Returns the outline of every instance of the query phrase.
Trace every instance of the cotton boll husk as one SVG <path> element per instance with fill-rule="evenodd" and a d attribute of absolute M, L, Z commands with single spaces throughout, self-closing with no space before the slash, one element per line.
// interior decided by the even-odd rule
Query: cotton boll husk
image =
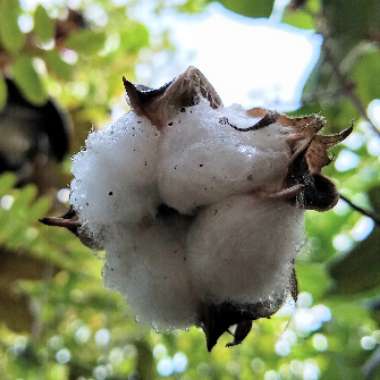
<path fill-rule="evenodd" d="M 215 304 L 226 302 L 245 304 L 250 304 L 277 297 L 289 288 L 293 260 L 304 242 L 303 211 L 292 206 L 282 201 L 256 198 L 251 195 L 240 195 L 231 197 L 207 208 L 198 215 L 196 222 L 192 225 L 188 238 L 188 261 L 193 283 L 197 290 L 200 297 L 207 302 Z"/>
<path fill-rule="evenodd" d="M 114 239 L 106 244 L 107 255 L 104 270 L 104 281 L 106 286 L 122 293 L 137 316 L 138 321 L 151 325 L 160 330 L 188 327 L 196 322 L 198 304 L 191 286 L 189 272 L 186 264 L 185 247 L 185 237 L 189 222 L 179 216 L 169 221 L 159 221 L 150 226 L 136 227 L 127 231 L 120 226 L 118 231 L 114 232 Z"/>
<path fill-rule="evenodd" d="M 101 233 L 107 225 L 120 222 L 127 223 L 133 223 L 137 222 L 147 215 L 153 215 L 158 204 L 158 193 L 156 183 L 156 168 L 159 133 L 146 118 L 141 118 L 130 112 L 119 119 L 113 124 L 101 130 L 92 132 L 87 139 L 85 149 L 74 156 L 72 170 L 74 178 L 71 184 L 71 194 L 70 201 L 84 226 L 95 235 Z"/>
<path fill-rule="evenodd" d="M 173 124 L 166 129 L 160 143 L 158 175 L 160 194 L 165 203 L 183 213 L 190 213 L 197 207 L 217 202 L 230 195 L 241 193 L 256 189 L 266 189 L 275 190 L 279 187 L 286 176 L 290 153 L 286 138 L 289 133 L 289 128 L 276 124 L 255 131 L 241 132 L 219 121 L 227 117 L 230 122 L 242 128 L 246 128 L 256 123 L 259 119 L 251 117 L 239 106 L 232 106 L 227 108 L 213 109 L 204 101 L 195 106 L 187 108 L 173 120 Z"/>

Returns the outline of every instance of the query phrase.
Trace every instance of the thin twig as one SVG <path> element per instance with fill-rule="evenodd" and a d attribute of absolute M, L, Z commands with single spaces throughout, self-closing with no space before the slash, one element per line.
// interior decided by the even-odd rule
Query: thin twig
<path fill-rule="evenodd" d="M 376 226 L 380 227 L 380 217 L 378 216 L 374 213 L 359 206 L 354 203 L 348 198 L 345 196 L 341 194 L 340 193 L 340 198 L 348 204 L 351 208 L 360 213 L 372 219 L 376 225 Z"/>

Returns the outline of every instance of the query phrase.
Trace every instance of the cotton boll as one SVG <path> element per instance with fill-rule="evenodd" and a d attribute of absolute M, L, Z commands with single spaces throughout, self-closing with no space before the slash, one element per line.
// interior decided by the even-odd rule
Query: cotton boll
<path fill-rule="evenodd" d="M 107 255 L 106 264 L 104 270 L 104 280 L 107 287 L 117 290 L 123 294 L 141 322 L 149 324 L 159 329 L 184 328 L 195 323 L 197 316 L 197 309 L 198 305 L 190 283 L 190 277 L 186 263 L 185 248 L 185 235 L 189 221 L 179 216 L 170 220 L 160 221 L 150 226 L 138 227 L 127 232 L 122 227 L 118 232 L 120 236 L 115 235 L 115 239 L 106 245 Z"/>
<path fill-rule="evenodd" d="M 194 324 L 202 328 L 206 336 L 207 347 L 210 351 L 221 335 L 236 324 L 232 346 L 241 343 L 249 333 L 254 320 L 269 317 L 275 313 L 290 293 L 296 299 L 297 287 L 294 260 L 304 241 L 303 225 L 305 209 L 324 211 L 332 208 L 340 196 L 335 185 L 320 172 L 330 161 L 328 150 L 351 134 L 352 128 L 327 136 L 318 133 L 327 123 L 318 115 L 295 117 L 260 108 L 247 111 L 237 104 L 225 108 L 216 91 L 199 70 L 190 66 L 185 72 L 158 89 L 152 89 L 123 80 L 132 111 L 107 128 L 90 134 L 84 150 L 74 157 L 70 201 L 72 208 L 61 217 L 49 217 L 42 220 L 45 224 L 64 227 L 78 236 L 87 245 L 107 250 L 104 272 L 105 285 L 125 295 L 139 320 L 160 329 L 183 328 Z"/>
<path fill-rule="evenodd" d="M 105 226 L 118 222 L 129 223 L 137 222 L 147 215 L 153 215 L 158 204 L 158 194 L 156 184 L 156 165 L 159 134 L 147 119 L 138 117 L 131 112 L 122 117 L 113 124 L 101 130 L 93 132 L 87 137 L 85 150 L 74 156 L 72 170 L 74 177 L 71 186 L 71 203 L 79 215 L 80 220 L 86 228 L 96 235 L 103 230 Z"/>
<path fill-rule="evenodd" d="M 213 109 L 205 102 L 201 102 L 198 106 L 188 108 L 181 113 L 165 131 L 160 144 L 158 175 L 159 187 L 161 196 L 166 203 L 183 213 L 191 213 L 196 207 L 213 203 L 233 194 L 242 193 L 258 189 L 277 189 L 286 176 L 290 153 L 286 140 L 288 129 L 276 124 L 256 131 L 244 132 L 237 131 L 229 125 L 220 121 L 227 119 L 243 128 L 248 127 L 256 123 L 259 119 L 249 117 L 241 107 L 233 106 L 229 108 Z"/>
<path fill-rule="evenodd" d="M 209 303 L 217 304 L 225 302 L 248 304 L 261 302 L 276 296 L 289 287 L 292 270 L 292 262 L 303 243 L 303 211 L 278 200 L 268 200 L 256 198 L 250 195 L 243 195 L 231 197 L 207 208 L 199 214 L 189 233 L 188 240 L 188 260 L 193 283 L 202 299 Z"/>

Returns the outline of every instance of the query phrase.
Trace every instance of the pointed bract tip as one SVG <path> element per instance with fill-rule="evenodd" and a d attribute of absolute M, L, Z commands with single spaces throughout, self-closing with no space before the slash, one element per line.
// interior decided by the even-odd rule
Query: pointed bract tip
<path fill-rule="evenodd" d="M 241 344 L 248 335 L 252 328 L 252 324 L 253 324 L 252 320 L 247 320 L 241 322 L 237 324 L 235 331 L 233 335 L 234 337 L 233 341 L 226 344 L 226 347 L 230 348 L 231 347 Z"/>
<path fill-rule="evenodd" d="M 134 89 L 135 87 L 130 81 L 129 82 L 125 76 L 122 76 L 122 81 L 126 92 L 128 93 L 132 88 Z"/>
<path fill-rule="evenodd" d="M 205 333 L 206 335 L 206 344 L 208 352 L 211 352 L 215 345 L 216 345 L 217 341 L 218 340 L 214 337 Z"/>
<path fill-rule="evenodd" d="M 343 140 L 349 136 L 353 131 L 354 127 L 353 122 L 352 120 L 351 126 L 341 131 L 340 134 L 342 136 L 342 140 Z"/>
<path fill-rule="evenodd" d="M 39 222 L 46 225 L 51 226 L 62 227 L 69 228 L 80 227 L 80 222 L 76 220 L 67 219 L 60 217 L 46 217 L 39 219 Z"/>
<path fill-rule="evenodd" d="M 41 224 L 49 225 L 49 218 L 45 217 L 43 218 L 38 219 L 38 222 L 43 223 Z"/>

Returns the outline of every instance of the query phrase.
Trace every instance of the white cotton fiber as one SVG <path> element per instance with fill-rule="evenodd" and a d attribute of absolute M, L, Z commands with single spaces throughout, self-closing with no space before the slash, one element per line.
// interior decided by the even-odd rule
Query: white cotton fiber
<path fill-rule="evenodd" d="M 188 261 L 194 285 L 200 297 L 213 303 L 225 302 L 248 303 L 259 302 L 274 296 L 289 287 L 292 266 L 291 263 L 302 246 L 304 237 L 303 220 L 303 211 L 281 201 L 259 199 L 249 195 L 231 197 L 207 208 L 200 212 L 188 235 Z"/>
<path fill-rule="evenodd" d="M 183 328 L 203 323 L 204 311 L 208 305 L 228 302 L 237 303 L 267 302 L 271 297 L 282 300 L 283 291 L 288 289 L 293 268 L 292 262 L 303 242 L 303 212 L 283 201 L 259 198 L 252 195 L 281 191 L 287 174 L 291 153 L 287 139 L 292 130 L 275 122 L 260 129 L 245 131 L 262 119 L 250 116 L 239 106 L 213 108 L 203 99 L 196 105 L 182 108 L 169 113 L 175 115 L 166 126 L 154 126 L 148 117 L 166 110 L 154 109 L 158 103 L 151 98 L 165 96 L 153 91 L 149 94 L 135 93 L 136 108 L 106 128 L 91 133 L 86 140 L 85 148 L 74 156 L 70 201 L 81 224 L 79 232 L 83 241 L 103 247 L 107 251 L 104 269 L 104 281 L 106 286 L 119 292 L 124 296 L 140 321 L 161 329 Z M 167 101 L 170 106 L 178 103 Z"/>
<path fill-rule="evenodd" d="M 158 194 L 156 185 L 157 159 L 157 152 L 159 133 L 150 123 L 147 119 L 139 117 L 130 112 L 108 127 L 91 133 L 87 138 L 85 149 L 74 156 L 72 170 L 74 177 L 71 186 L 71 194 L 70 201 L 79 215 L 81 221 L 90 231 L 96 235 L 110 224 L 121 222 L 126 223 L 132 223 L 139 222 L 145 215 L 154 215 L 158 200 Z"/>
<path fill-rule="evenodd" d="M 206 102 L 202 102 L 196 106 L 185 109 L 173 120 L 165 131 L 160 143 L 158 175 L 160 194 L 165 203 L 183 213 L 191 213 L 196 207 L 210 204 L 219 201 L 227 196 L 256 190 L 275 189 L 280 186 L 287 172 L 290 153 L 286 140 L 288 129 L 276 124 L 255 131 L 243 132 L 238 131 L 221 121 L 226 118 L 232 124 L 244 129 L 257 123 L 260 119 L 249 117 L 241 107 L 233 106 L 227 108 L 213 109 Z"/>
<path fill-rule="evenodd" d="M 104 271 L 104 278 L 106 286 L 119 291 L 125 296 L 129 304 L 137 315 L 138 320 L 160 329 L 185 328 L 196 322 L 197 314 L 197 305 L 195 296 L 191 286 L 189 273 L 186 261 L 185 246 L 185 239 L 188 226 L 188 222 L 180 217 L 168 222 L 158 222 L 150 226 L 132 228 L 126 234 L 122 227 L 114 237 L 120 236 L 106 245 L 107 255 Z"/>

